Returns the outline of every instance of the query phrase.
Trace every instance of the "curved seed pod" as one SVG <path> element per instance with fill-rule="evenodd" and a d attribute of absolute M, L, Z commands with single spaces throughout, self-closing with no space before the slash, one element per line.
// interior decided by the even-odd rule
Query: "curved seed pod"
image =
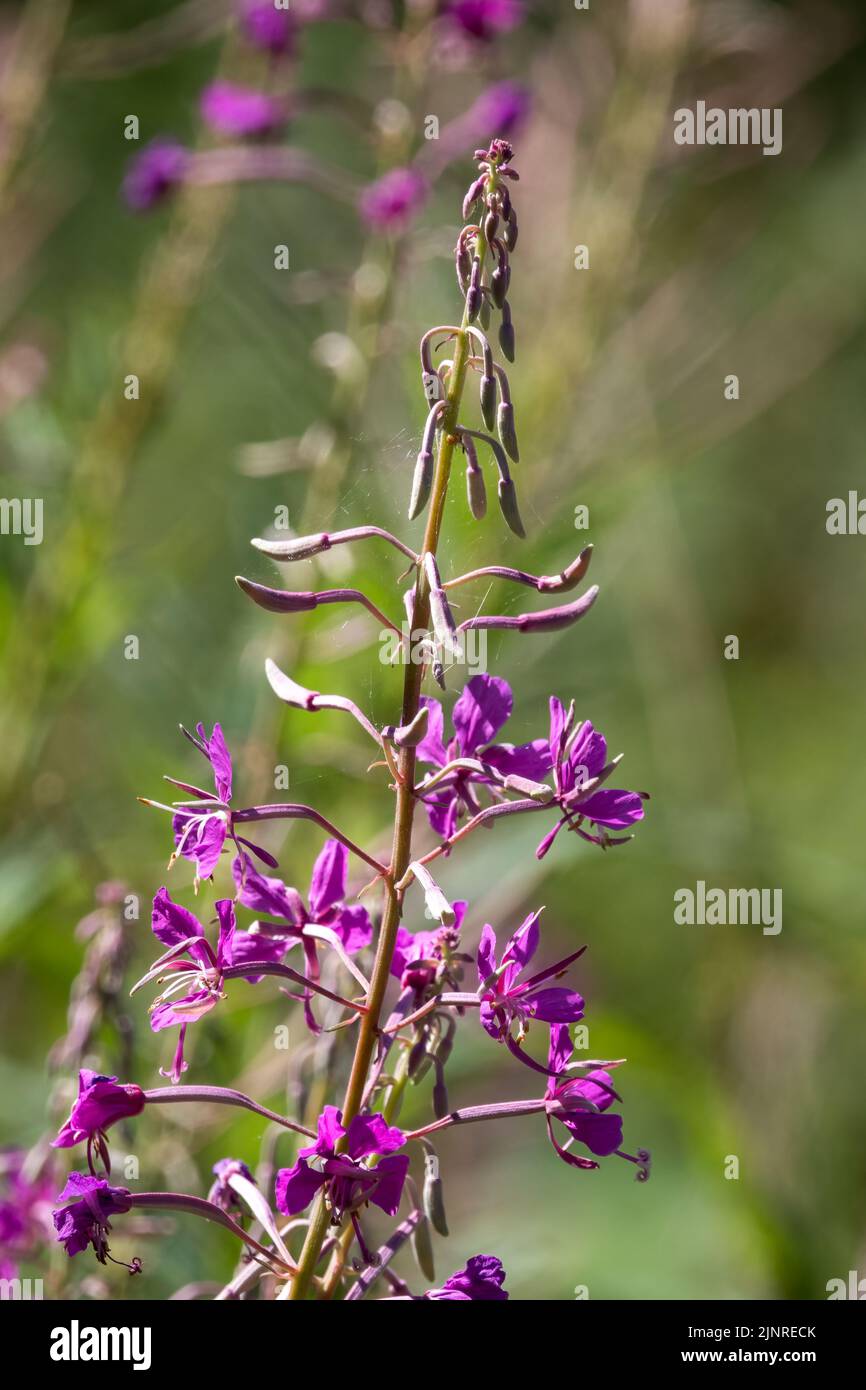
<path fill-rule="evenodd" d="M 408 511 L 408 519 L 413 521 L 424 509 L 428 501 L 432 485 L 434 470 L 433 456 L 431 451 L 422 450 L 417 457 Z"/>
<path fill-rule="evenodd" d="M 471 323 L 475 321 L 481 308 L 482 300 L 481 277 L 481 264 L 480 259 L 476 254 L 473 258 L 468 290 L 466 296 L 466 309 L 468 320 Z"/>
<path fill-rule="evenodd" d="M 501 310 L 505 302 L 507 294 L 509 279 L 507 270 L 500 264 L 494 270 L 490 278 L 490 290 L 494 305 Z"/>
<path fill-rule="evenodd" d="M 514 420 L 514 412 L 512 402 L 503 400 L 499 404 L 496 416 L 496 426 L 500 441 L 510 457 L 515 463 L 519 462 L 519 453 Z"/>
<path fill-rule="evenodd" d="M 509 362 L 513 363 L 515 358 L 515 334 L 511 318 L 510 307 L 506 298 L 502 306 L 502 319 L 499 331 L 499 342 L 503 353 Z"/>
<path fill-rule="evenodd" d="M 526 532 L 519 511 L 514 483 L 511 478 L 500 477 L 498 485 L 498 496 L 500 509 L 505 520 L 512 532 L 520 538 L 525 538 Z"/>
<path fill-rule="evenodd" d="M 483 375 L 480 380 L 479 396 L 482 416 L 487 429 L 492 430 L 496 422 L 497 384 L 495 375 Z"/>
<path fill-rule="evenodd" d="M 435 1265 L 429 1224 L 426 1215 L 423 1219 L 419 1220 L 412 1233 L 411 1240 L 413 1252 L 418 1266 L 425 1278 L 431 1282 L 435 1282 Z"/>
<path fill-rule="evenodd" d="M 463 202 L 462 213 L 464 221 L 468 221 L 473 207 L 483 191 L 485 184 L 485 177 L 482 175 L 473 182 L 468 189 Z"/>
<path fill-rule="evenodd" d="M 400 726 L 385 726 L 382 731 L 382 736 L 398 747 L 415 747 L 426 737 L 429 716 L 427 706 L 422 706 L 414 718 L 408 725 Z"/>
<path fill-rule="evenodd" d="M 423 510 L 428 500 L 434 475 L 433 448 L 438 419 L 443 407 L 443 401 L 437 401 L 430 410 L 426 422 L 420 451 L 417 457 L 408 514 L 410 520 L 416 518 Z"/>
<path fill-rule="evenodd" d="M 486 490 L 482 471 L 479 464 L 474 442 L 470 436 L 464 434 L 460 437 L 466 460 L 466 474 L 467 496 L 470 513 L 477 520 L 481 520 L 485 516 L 487 507 Z"/>

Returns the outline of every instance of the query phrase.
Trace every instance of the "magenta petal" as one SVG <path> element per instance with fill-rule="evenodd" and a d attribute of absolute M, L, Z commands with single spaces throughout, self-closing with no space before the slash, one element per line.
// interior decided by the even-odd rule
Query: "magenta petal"
<path fill-rule="evenodd" d="M 455 731 L 459 739 L 461 751 L 464 756 L 472 756 L 482 745 L 491 741 L 503 726 L 511 714 L 513 703 L 511 688 L 503 679 L 479 673 L 469 681 L 455 704 L 452 717 Z"/>
<path fill-rule="evenodd" d="M 617 1151 L 622 1146 L 622 1116 L 614 1114 L 598 1114 L 583 1112 L 560 1117 L 571 1134 L 597 1156 L 607 1156 Z"/>
<path fill-rule="evenodd" d="M 168 1000 L 153 1007 L 150 1014 L 151 1029 L 155 1032 L 171 1026 L 184 1025 L 198 1020 L 210 1011 L 218 1001 L 217 996 L 208 990 L 200 990 Z"/>
<path fill-rule="evenodd" d="M 229 899 L 224 899 L 216 901 L 215 906 L 219 922 L 219 933 L 217 951 L 217 962 L 221 969 L 233 964 L 233 944 L 236 928 L 236 921 L 233 901 Z"/>
<path fill-rule="evenodd" d="M 332 928 L 340 938 L 347 952 L 351 954 L 363 949 L 370 945 L 373 933 L 373 926 L 367 910 L 359 903 L 342 909 L 333 923 Z"/>
<path fill-rule="evenodd" d="M 410 1158 L 406 1155 L 396 1155 L 381 1159 L 373 1171 L 378 1180 L 376 1188 L 371 1194 L 369 1200 L 389 1215 L 395 1215 L 399 1207 Z"/>
<path fill-rule="evenodd" d="M 506 945 L 502 958 L 503 963 L 507 962 L 515 963 L 521 970 L 527 965 L 536 952 L 540 938 L 540 928 L 538 922 L 540 909 L 528 915 Z M 509 978 L 512 972 L 508 972 Z"/>
<path fill-rule="evenodd" d="M 605 737 L 595 729 L 590 721 L 585 721 L 569 753 L 568 764 L 570 772 L 570 786 L 575 786 L 578 780 L 586 781 L 598 775 L 603 769 L 607 760 L 607 747 Z"/>
<path fill-rule="evenodd" d="M 482 930 L 477 956 L 479 983 L 483 983 L 496 970 L 496 937 L 493 927 L 486 923 Z"/>
<path fill-rule="evenodd" d="M 173 819 L 175 843 L 182 846 L 180 853 L 195 864 L 199 878 L 209 878 L 218 864 L 228 830 L 226 813 L 203 814 L 181 811 Z"/>
<path fill-rule="evenodd" d="M 281 1212 L 288 1216 L 296 1216 L 308 1206 L 327 1179 L 324 1174 L 310 1167 L 304 1158 L 299 1158 L 293 1168 L 279 1170 L 276 1177 L 275 1189 L 276 1205 Z"/>
<path fill-rule="evenodd" d="M 309 900 L 310 912 L 314 921 L 320 921 L 329 910 L 343 901 L 345 896 L 348 870 L 348 849 L 337 840 L 327 840 L 314 865 L 310 887 Z"/>
<path fill-rule="evenodd" d="M 214 724 L 211 738 L 206 737 L 203 724 L 199 723 L 196 729 L 212 767 L 217 794 L 220 800 L 227 803 L 232 799 L 232 761 L 219 723 Z"/>
<path fill-rule="evenodd" d="M 242 905 L 258 913 L 284 919 L 288 923 L 298 926 L 302 925 L 303 905 L 300 896 L 295 889 L 288 887 L 281 879 L 264 875 L 256 869 L 248 855 L 238 855 L 232 863 L 233 876 L 238 889 L 238 899 Z"/>
<path fill-rule="evenodd" d="M 507 744 L 490 746 L 483 751 L 483 760 L 498 770 L 503 776 L 514 775 L 538 781 L 542 779 L 551 771 L 552 763 L 548 742 L 543 739 L 537 739 L 525 744 L 516 746 Z"/>
<path fill-rule="evenodd" d="M 334 1152 L 338 1140 L 342 1138 L 345 1132 L 342 1122 L 342 1113 L 335 1105 L 326 1105 L 318 1119 L 317 1126 L 317 1141 L 314 1148 L 304 1152 L 316 1152 L 324 1156 Z"/>
<path fill-rule="evenodd" d="M 444 744 L 444 723 L 441 703 L 432 697 L 422 696 L 419 703 L 428 709 L 428 718 L 427 733 L 417 746 L 417 757 L 419 761 L 442 767 L 447 761 L 447 754 Z"/>
<path fill-rule="evenodd" d="M 568 1027 L 563 1025 L 551 1027 L 550 1034 L 550 1042 L 548 1058 L 548 1069 L 553 1073 L 560 1074 L 564 1069 L 570 1060 L 573 1050 L 573 1042 Z M 550 1093 L 553 1083 L 552 1081 L 547 1093 Z"/>
<path fill-rule="evenodd" d="M 170 948 L 191 937 L 204 935 L 203 927 L 193 913 L 173 901 L 164 885 L 157 892 L 153 900 L 152 919 L 152 929 L 156 937 L 165 947 Z"/>
<path fill-rule="evenodd" d="M 405 1144 L 405 1133 L 396 1127 L 389 1127 L 381 1114 L 365 1116 L 357 1116 L 352 1120 L 347 1133 L 347 1150 L 351 1158 L 358 1159 L 377 1153 L 388 1154 L 400 1149 Z"/>
<path fill-rule="evenodd" d="M 561 1024 L 579 1021 L 584 1015 L 584 1000 L 577 992 L 563 987 L 551 987 L 529 995 L 533 1008 L 533 1016 L 541 1021 L 557 1024 Z"/>
<path fill-rule="evenodd" d="M 413 940 L 412 934 L 401 924 L 398 928 L 394 952 L 392 956 L 390 973 L 398 979 L 402 976 L 407 964 Z"/>
<path fill-rule="evenodd" d="M 596 824 L 614 829 L 626 828 L 644 817 L 643 801 L 636 792 L 613 789 L 600 789 L 575 809 Z"/>

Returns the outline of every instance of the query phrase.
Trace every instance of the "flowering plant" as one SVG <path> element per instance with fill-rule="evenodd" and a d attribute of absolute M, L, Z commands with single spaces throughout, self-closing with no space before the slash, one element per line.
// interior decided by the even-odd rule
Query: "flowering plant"
<path fill-rule="evenodd" d="M 450 902 L 430 868 L 476 830 L 505 816 L 541 815 L 546 825 L 539 858 L 565 829 L 602 848 L 624 844 L 626 831 L 643 817 L 644 794 L 608 787 L 620 759 L 608 759 L 605 737 L 556 698 L 550 701 L 549 731 L 520 746 L 497 741 L 512 711 L 512 690 L 501 677 L 476 674 L 458 695 L 449 736 L 441 703 L 422 691 L 429 676 L 444 689 L 446 661 L 460 652 L 461 633 L 480 628 L 527 634 L 569 628 L 589 612 L 598 592 L 594 586 L 572 601 L 558 601 L 582 581 L 592 557 L 589 547 L 559 576 L 537 576 L 501 563 L 443 578 L 438 558 L 453 464 L 463 456 L 469 511 L 480 521 L 488 508 L 483 458 L 492 464 L 501 516 L 514 536 L 525 534 L 512 469 L 520 460 L 510 384 L 488 336 L 497 320 L 500 355 L 512 363 L 516 345 L 508 294 L 519 227 L 511 191 L 518 178 L 511 145 L 500 137 L 476 152 L 477 172 L 466 194 L 455 256 L 463 316 L 425 332 L 419 350 L 427 417 L 410 487 L 409 518 L 426 517 L 420 550 L 376 525 L 254 543 L 260 553 L 288 566 L 337 546 L 384 542 L 409 566 L 408 632 L 359 589 L 283 590 L 239 576 L 240 589 L 268 612 L 291 614 L 334 604 L 361 604 L 395 635 L 404 658 L 402 701 L 394 723 L 379 728 L 349 696 L 307 690 L 269 660 L 266 675 L 276 697 L 301 711 L 347 713 L 376 747 L 372 773 L 385 776 L 394 797 L 393 835 L 388 857 L 364 847 L 312 805 L 290 802 L 238 805 L 231 756 L 220 724 L 186 735 L 208 766 L 213 788 L 169 777 L 181 796 L 174 803 L 148 802 L 171 814 L 172 860 L 192 865 L 195 888 L 213 882 L 229 859 L 233 896 L 215 899 L 216 931 L 160 888 L 153 900 L 152 930 L 163 951 L 134 989 L 160 982 L 150 1015 L 152 1030 L 179 1029 L 167 1086 L 148 1089 L 82 1069 L 77 1099 L 54 1144 L 65 1148 L 85 1144 L 88 1172 L 71 1173 L 54 1219 L 58 1238 L 71 1256 L 92 1247 L 101 1263 L 111 1258 L 108 1235 L 130 1210 L 154 1209 L 201 1216 L 231 1231 L 245 1246 L 245 1261 L 221 1297 L 241 1297 L 257 1283 L 280 1299 L 361 1298 L 374 1288 L 396 1298 L 503 1300 L 505 1275 L 497 1256 L 478 1254 L 442 1284 L 418 1295 L 390 1266 L 409 1239 L 426 1280 L 435 1284 L 430 1229 L 448 1234 L 434 1135 L 457 1125 L 543 1116 L 555 1151 L 570 1166 L 588 1170 L 613 1153 L 632 1163 L 641 1181 L 649 1174 L 649 1154 L 625 1151 L 612 1074 L 621 1061 L 577 1058 L 569 1026 L 584 1017 L 585 1001 L 572 984 L 558 984 L 584 949 L 545 962 L 540 910 L 531 912 L 500 949 L 493 925 L 483 925 L 476 957 L 477 985 L 465 988 L 465 929 L 473 897 Z M 184 1054 L 189 1026 L 206 1019 L 239 981 L 255 988 L 274 977 L 301 1007 L 306 1028 L 327 1047 L 323 1087 L 340 1086 L 305 1123 L 272 1111 L 240 1091 L 181 1080 L 192 1065 Z M 158 1103 L 239 1105 L 305 1140 L 292 1163 L 275 1173 L 273 1204 L 241 1159 L 222 1159 L 209 1197 L 112 1186 L 107 1130 Z M 445 1081 L 458 1020 L 472 1018 L 534 1076 L 528 1098 L 451 1108 Z M 313 822 L 326 836 L 305 896 L 278 875 L 279 863 L 256 838 L 263 823 L 290 819 Z M 457 586 L 494 576 L 554 598 L 554 606 L 515 614 L 482 613 L 458 623 L 450 606 Z M 397 1127 L 406 1087 L 432 1073 L 432 1117 L 414 1130 Z M 369 1205 L 400 1222 L 377 1251 L 368 1234 Z M 437 842 L 424 852 L 416 850 L 416 813 L 423 808 Z M 465 424 L 470 382 L 477 385 L 482 429 Z M 433 929 L 410 930 L 419 891 Z M 349 882 L 353 859 L 369 879 L 354 902 Z M 415 1155 L 424 1169 L 420 1192 L 411 1174 Z M 526 1040 L 538 1032 L 548 1046 L 529 1051 Z M 381 908 L 366 906 L 380 890 Z"/>

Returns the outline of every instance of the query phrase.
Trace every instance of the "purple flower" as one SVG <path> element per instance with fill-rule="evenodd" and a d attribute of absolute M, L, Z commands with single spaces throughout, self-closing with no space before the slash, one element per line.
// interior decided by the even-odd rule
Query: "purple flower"
<path fill-rule="evenodd" d="M 283 125 L 286 119 L 286 110 L 282 102 L 262 92 L 223 80 L 217 80 L 204 89 L 200 99 L 200 109 L 203 118 L 209 126 L 219 134 L 234 137 L 247 137 L 267 134 Z"/>
<path fill-rule="evenodd" d="M 479 138 L 486 138 L 493 133 L 510 134 L 526 120 L 531 107 L 531 95 L 527 88 L 511 81 L 502 81 L 487 88 L 477 99 L 467 116 L 481 133 Z"/>
<path fill-rule="evenodd" d="M 616 767 L 616 761 L 607 763 L 607 742 L 588 720 L 578 726 L 575 721 L 573 701 L 567 711 L 556 697 L 550 699 L 549 755 L 553 770 L 557 804 L 562 812 L 562 818 L 540 843 L 536 850 L 536 857 L 543 858 L 564 825 L 575 831 L 585 839 L 605 847 L 623 842 L 630 837 L 609 837 L 607 829 L 625 829 L 643 818 L 645 794 L 613 788 L 597 789 Z M 591 822 L 599 833 L 593 834 L 582 828 L 583 821 Z"/>
<path fill-rule="evenodd" d="M 131 1207 L 131 1195 L 128 1189 L 110 1186 L 106 1180 L 72 1171 L 57 1201 L 74 1200 L 53 1213 L 57 1240 L 63 1244 L 69 1257 L 84 1251 L 89 1245 L 93 1246 L 98 1261 L 104 1264 L 108 1256 L 107 1234 L 110 1230 L 109 1217 L 129 1211 Z"/>
<path fill-rule="evenodd" d="M 254 46 L 277 56 L 290 56 L 295 52 L 298 28 L 297 17 L 286 8 L 277 8 L 273 0 L 243 0 L 240 5 L 241 23 L 247 40 Z"/>
<path fill-rule="evenodd" d="M 534 780 L 546 775 L 552 765 L 547 742 L 542 738 L 520 746 L 491 743 L 511 715 L 513 703 L 512 692 L 506 680 L 479 673 L 468 682 L 453 708 L 454 738 L 445 746 L 442 704 L 431 697 L 422 697 L 421 703 L 429 707 L 428 733 L 418 746 L 417 757 L 421 761 L 442 769 L 457 758 L 474 759 L 487 764 L 503 776 L 514 775 Z M 432 828 L 447 839 L 453 834 L 459 817 L 465 810 L 474 815 L 480 808 L 471 788 L 477 785 L 491 786 L 492 779 L 474 770 L 456 770 L 426 794 L 422 793 Z"/>
<path fill-rule="evenodd" d="M 416 169 L 404 167 L 393 169 L 361 191 L 359 205 L 361 215 L 366 223 L 377 232 L 400 232 L 423 207 L 428 195 L 428 184 L 423 175 Z"/>
<path fill-rule="evenodd" d="M 53 1176 L 42 1167 L 31 1173 L 30 1168 L 31 1156 L 20 1150 L 8 1150 L 0 1153 L 0 1278 L 17 1278 L 19 1262 L 35 1254 L 52 1231 L 51 1206 L 56 1185 Z"/>
<path fill-rule="evenodd" d="M 390 973 L 398 979 L 404 989 L 410 989 L 420 997 L 433 988 L 441 989 L 443 984 L 456 985 L 455 967 L 461 958 L 456 957 L 461 929 L 467 907 L 466 900 L 457 900 L 451 905 L 456 919 L 451 926 L 413 933 L 401 925 L 398 929 L 391 965 Z"/>
<path fill-rule="evenodd" d="M 116 1077 L 102 1075 L 91 1070 L 83 1069 L 79 1073 L 79 1092 L 68 1119 L 52 1142 L 52 1147 L 61 1148 L 72 1147 L 86 1139 L 88 1144 L 88 1163 L 91 1164 L 91 1148 L 95 1139 L 107 1171 L 111 1171 L 105 1135 L 108 1128 L 120 1120 L 138 1115 L 145 1107 L 145 1096 L 143 1090 L 135 1084 L 118 1084 Z"/>
<path fill-rule="evenodd" d="M 226 899 L 216 901 L 215 907 L 219 923 L 218 945 L 215 951 L 206 939 L 203 926 L 189 910 L 173 902 L 166 888 L 162 886 L 153 900 L 152 927 L 155 936 L 168 949 L 141 983 L 158 975 L 175 977 L 151 1007 L 151 1027 L 154 1032 L 173 1026 L 180 1026 L 178 1044 L 171 1072 L 167 1074 L 175 1084 L 187 1067 L 183 1055 L 187 1026 L 203 1017 L 224 997 L 223 974 L 227 967 L 251 961 L 277 961 L 285 950 L 284 943 L 256 936 L 254 950 L 250 950 L 247 941 L 251 933 L 237 931 L 233 901 Z M 251 983 L 258 977 L 248 976 Z"/>
<path fill-rule="evenodd" d="M 599 1158 L 615 1154 L 637 1165 L 637 1178 L 644 1182 L 649 1176 L 650 1154 L 645 1150 L 639 1150 L 635 1156 L 622 1151 L 622 1119 L 620 1115 L 606 1113 L 614 1102 L 620 1099 L 613 1087 L 610 1073 L 603 1068 L 596 1068 L 582 1077 L 572 1077 L 567 1069 L 574 1049 L 568 1027 L 563 1024 L 551 1028 L 548 1062 L 549 1075 L 546 1094 L 549 1105 L 547 1123 L 550 1140 L 559 1156 L 573 1166 L 584 1169 L 596 1169 L 600 1165 L 592 1159 L 572 1152 L 571 1145 L 577 1141 Z M 569 1138 L 563 1146 L 558 1142 L 553 1124 L 554 1117 L 568 1130 Z"/>
<path fill-rule="evenodd" d="M 468 1260 L 465 1267 L 451 1275 L 440 1288 L 427 1291 L 423 1298 L 436 1301 L 504 1301 L 510 1297 L 502 1286 L 506 1275 L 499 1258 L 491 1255 L 476 1255 Z"/>
<path fill-rule="evenodd" d="M 179 854 L 194 863 L 196 887 L 201 879 L 211 877 L 219 861 L 226 839 L 231 838 L 237 847 L 244 845 L 271 867 L 276 867 L 276 860 L 260 847 L 236 833 L 230 802 L 232 797 L 232 762 L 220 725 L 215 723 L 211 737 L 207 736 L 203 725 L 198 723 L 195 736 L 181 726 L 182 731 L 210 764 L 214 779 L 215 792 L 210 792 L 194 785 L 172 778 L 165 779 L 196 799 L 168 807 L 156 802 L 147 802 L 171 812 L 175 849 L 170 865 Z"/>
<path fill-rule="evenodd" d="M 228 1213 L 235 1209 L 244 1211 L 244 1206 L 230 1184 L 230 1179 L 235 1176 L 243 1177 L 252 1184 L 255 1180 L 249 1168 L 241 1160 L 226 1158 L 217 1161 L 212 1169 L 216 1179 L 208 1194 L 208 1200 Z"/>
<path fill-rule="evenodd" d="M 305 1209 L 319 1190 L 327 1184 L 333 1222 L 338 1225 L 345 1214 L 350 1214 L 358 1232 L 356 1213 L 365 1202 L 372 1202 L 388 1215 L 394 1215 L 398 1210 L 409 1162 L 408 1155 L 396 1155 L 395 1151 L 403 1147 L 406 1137 L 400 1129 L 389 1127 L 381 1114 L 355 1116 L 347 1129 L 343 1128 L 341 1111 L 330 1105 L 325 1107 L 317 1126 L 318 1136 L 315 1144 L 302 1149 L 293 1168 L 279 1170 L 276 1180 L 276 1203 L 281 1212 L 292 1217 Z M 364 1166 L 360 1160 L 375 1154 L 384 1155 L 374 1167 Z M 345 1150 L 337 1154 L 336 1146 L 345 1137 Z"/>
<path fill-rule="evenodd" d="M 157 138 L 144 147 L 130 162 L 123 182 L 123 195 L 129 207 L 136 211 L 148 210 L 184 179 L 189 163 L 189 152 L 178 142 L 165 138 Z"/>
<path fill-rule="evenodd" d="M 448 0 L 443 9 L 449 22 L 470 37 L 483 41 L 491 41 L 501 33 L 507 32 L 518 26 L 523 20 L 523 5 L 517 0 Z"/>
<path fill-rule="evenodd" d="M 530 914 L 510 938 L 497 965 L 497 945 L 495 932 L 489 924 L 483 927 L 477 958 L 481 1023 L 491 1037 L 506 1044 L 513 1053 L 528 1064 L 533 1065 L 520 1050 L 529 1022 L 534 1019 L 553 1024 L 566 1024 L 583 1018 L 584 1000 L 576 991 L 563 987 L 548 987 L 545 982 L 560 975 L 586 948 L 581 948 L 558 962 L 526 978 L 521 978 L 537 949 L 540 937 L 539 910 Z"/>
<path fill-rule="evenodd" d="M 236 963 L 240 963 L 244 951 L 250 952 L 249 959 L 255 959 L 256 943 L 264 941 L 273 951 L 279 946 L 282 954 L 299 943 L 303 946 L 308 978 L 317 981 L 319 977 L 317 942 L 329 943 L 343 959 L 369 946 L 373 929 L 367 910 L 361 904 L 345 905 L 349 851 L 338 841 L 328 840 L 314 863 L 307 905 L 297 890 L 286 885 L 282 880 L 258 872 L 247 854 L 238 855 L 233 863 L 233 873 L 238 891 L 238 901 L 252 910 L 278 919 L 278 923 L 257 922 L 244 941 L 236 943 Z M 305 997 L 305 1014 L 308 1025 L 315 1031 L 319 1031 L 311 1012 L 311 1001 L 308 993 Z"/>

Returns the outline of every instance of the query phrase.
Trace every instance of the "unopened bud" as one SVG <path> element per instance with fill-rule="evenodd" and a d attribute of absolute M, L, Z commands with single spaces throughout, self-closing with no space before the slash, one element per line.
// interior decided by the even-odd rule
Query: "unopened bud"
<path fill-rule="evenodd" d="M 495 376 L 481 376 L 479 392 L 481 411 L 485 426 L 489 430 L 493 429 L 496 421 L 497 384 Z"/>
<path fill-rule="evenodd" d="M 501 512 L 508 526 L 514 534 L 521 538 L 525 538 L 526 532 L 519 511 L 513 479 L 501 477 L 498 484 L 498 497 Z"/>
<path fill-rule="evenodd" d="M 502 319 L 499 330 L 499 342 L 503 353 L 507 360 L 513 363 L 515 358 L 515 335 L 510 312 L 510 307 L 507 300 L 502 304 Z"/>
<path fill-rule="evenodd" d="M 496 426 L 500 441 L 510 457 L 515 463 L 519 462 L 519 452 L 515 427 L 513 406 L 511 402 L 503 400 L 499 405 L 496 418 Z"/>

